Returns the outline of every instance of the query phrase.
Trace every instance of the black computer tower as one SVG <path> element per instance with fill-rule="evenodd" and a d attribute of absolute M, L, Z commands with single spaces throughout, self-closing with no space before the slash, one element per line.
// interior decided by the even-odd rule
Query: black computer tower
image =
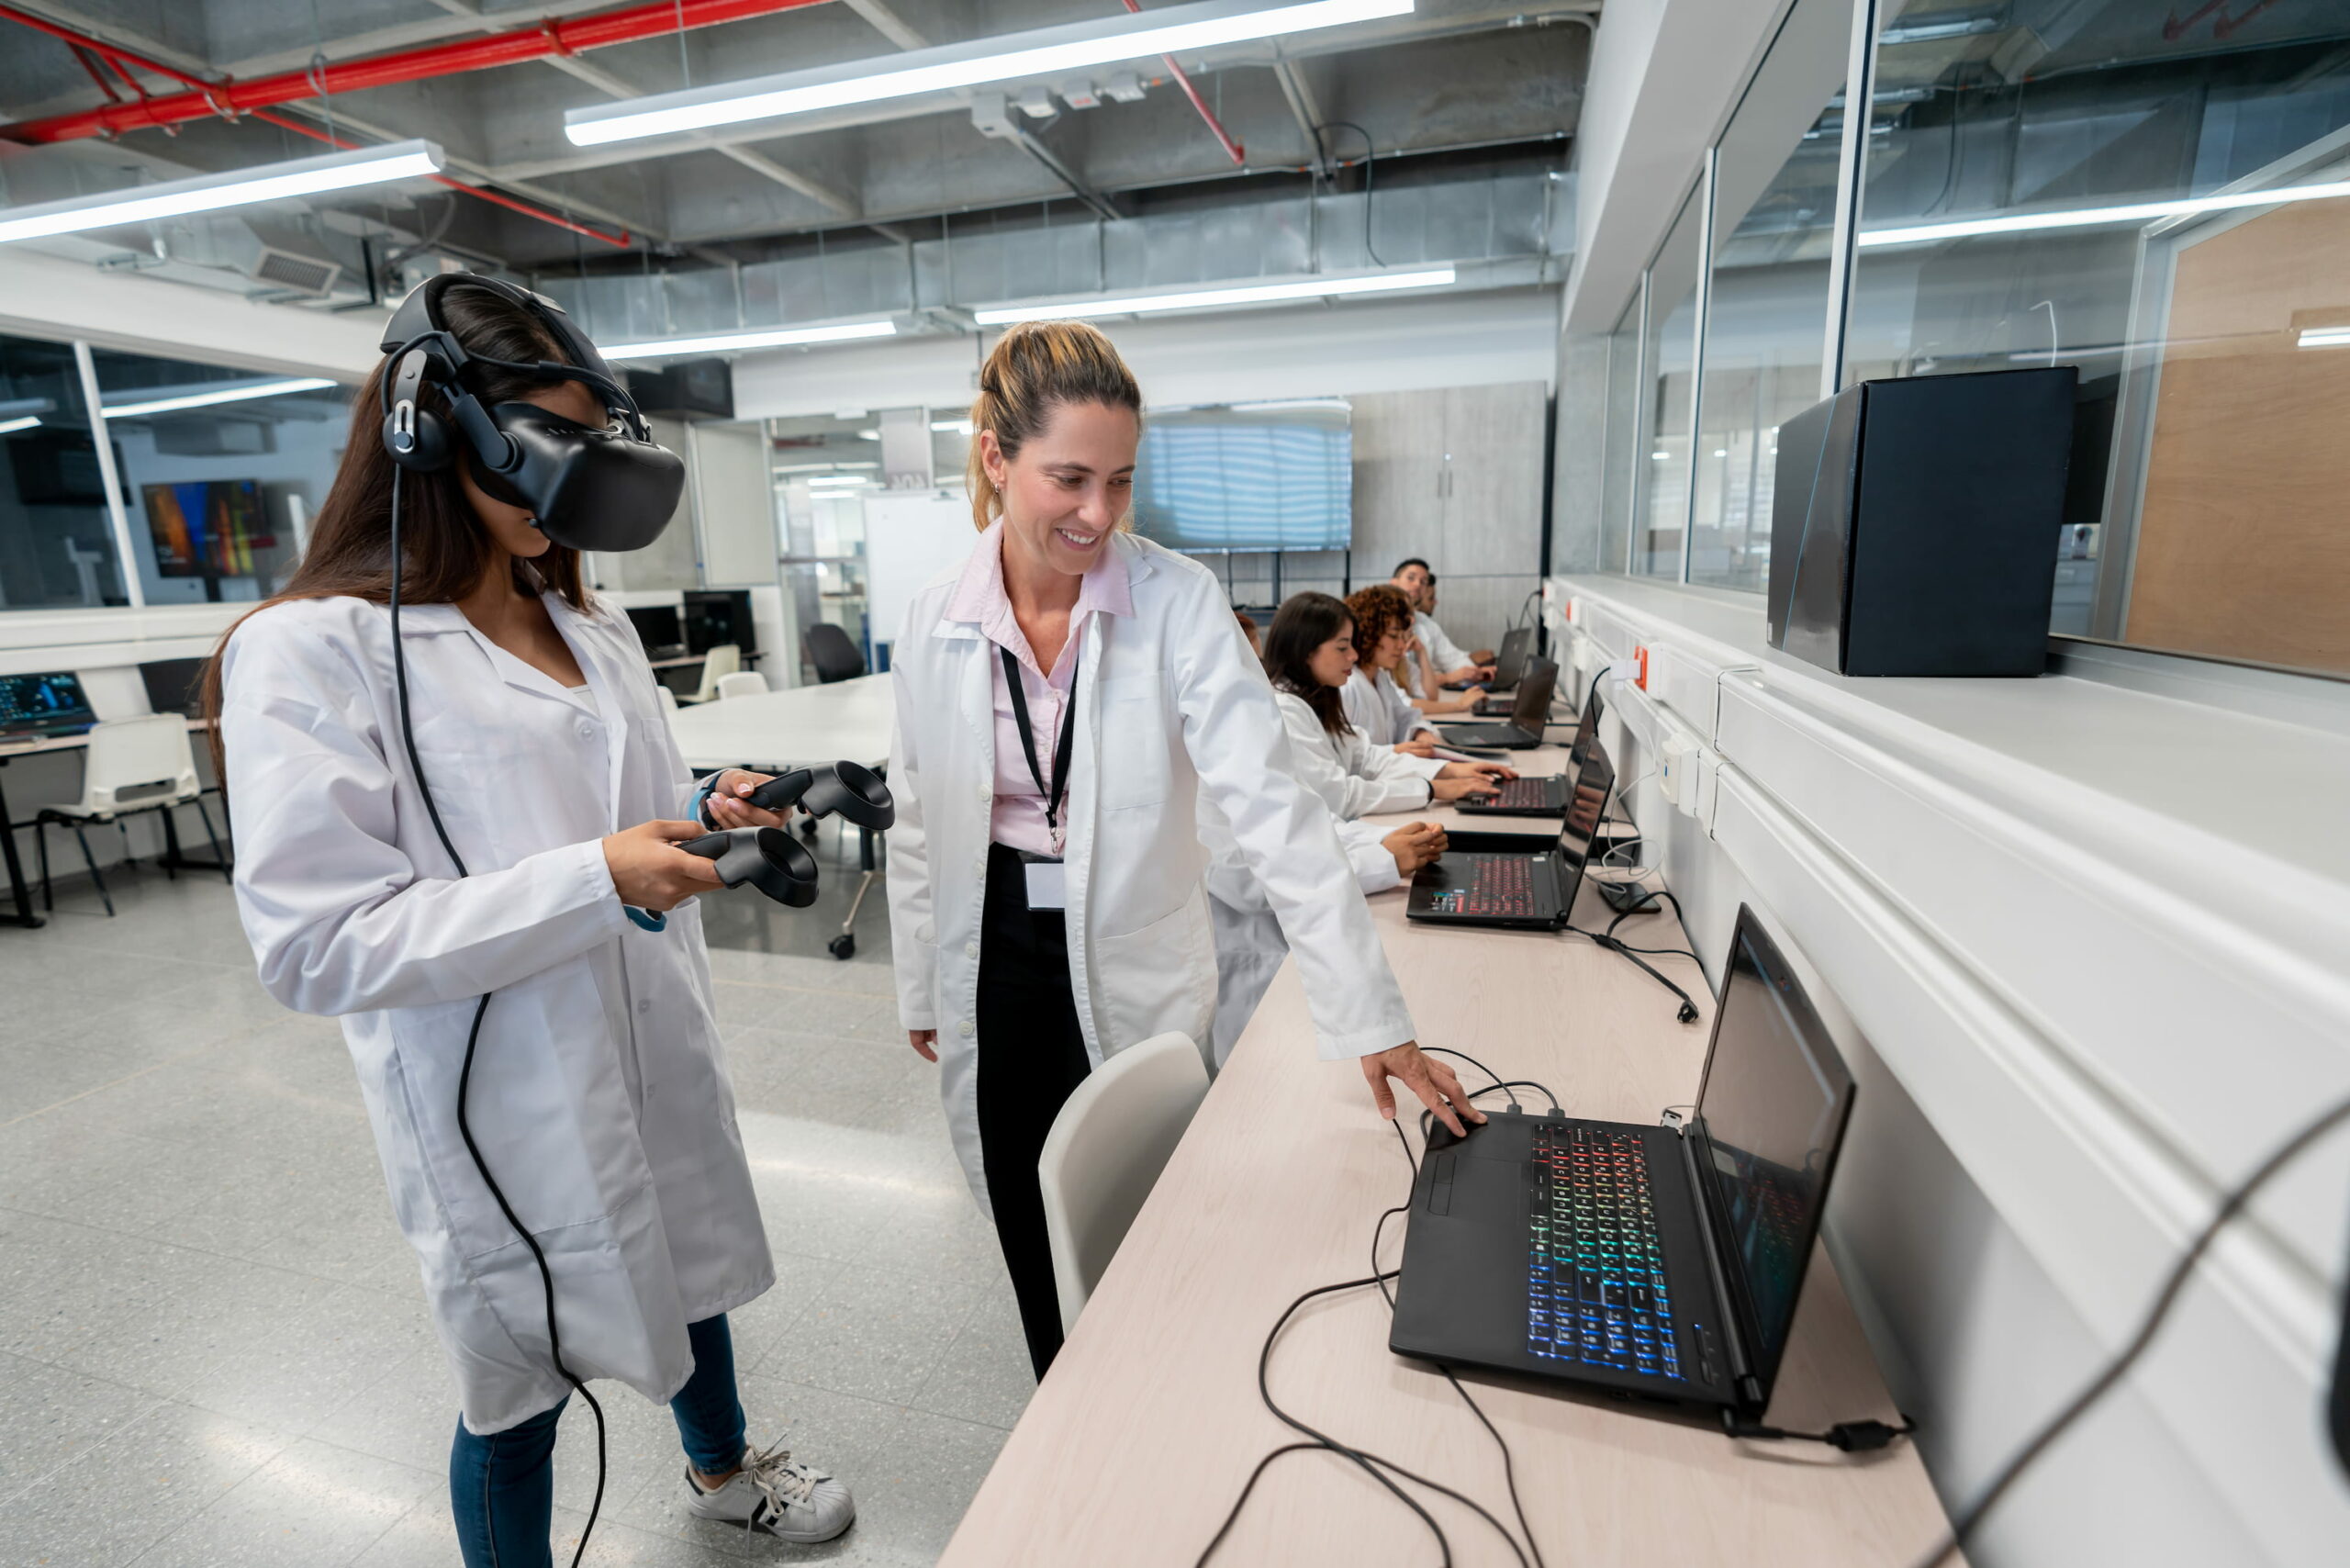
<path fill-rule="evenodd" d="M 1861 382 L 1781 425 L 1774 496 L 1767 609 L 1771 644 L 1839 674 L 1888 676 L 2031 676 L 2042 673 L 2072 444 L 2076 372 L 2070 366 Z"/>

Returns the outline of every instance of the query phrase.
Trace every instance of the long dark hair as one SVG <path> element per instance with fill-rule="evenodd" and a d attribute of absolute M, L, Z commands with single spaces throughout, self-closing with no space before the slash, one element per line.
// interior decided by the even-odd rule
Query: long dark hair
<path fill-rule="evenodd" d="M 1344 601 L 1326 593 L 1308 591 L 1293 595 L 1279 607 L 1265 640 L 1264 667 L 1274 689 L 1299 697 L 1313 711 L 1327 734 L 1337 737 L 1353 732 L 1345 715 L 1338 689 L 1323 684 L 1312 674 L 1311 662 L 1314 652 L 1346 630 L 1353 620 Z"/>
<path fill-rule="evenodd" d="M 382 442 L 381 382 L 390 367 L 387 361 L 372 371 L 355 396 L 341 462 L 314 522 L 303 559 L 285 587 L 224 632 L 200 678 L 202 713 L 216 722 L 222 707 L 221 664 L 229 641 L 250 615 L 290 600 L 341 596 L 387 603 L 391 581 L 389 533 L 393 463 Z M 477 587 L 493 556 L 494 541 L 467 502 L 454 465 L 435 473 L 408 473 L 401 477 L 402 600 L 409 604 L 454 602 Z M 488 289 L 455 285 L 441 297 L 442 318 L 469 351 L 486 357 L 519 362 L 569 361 L 556 338 L 527 310 Z M 588 601 L 577 553 L 559 543 L 534 558 L 511 560 L 514 585 L 520 593 L 553 591 L 576 609 Z M 486 366 L 474 372 L 471 388 L 485 405 L 520 399 L 549 384 Z M 419 409 L 450 417 L 444 398 L 428 388 L 418 398 Z M 225 775 L 223 748 L 217 722 L 207 731 L 216 773 Z"/>

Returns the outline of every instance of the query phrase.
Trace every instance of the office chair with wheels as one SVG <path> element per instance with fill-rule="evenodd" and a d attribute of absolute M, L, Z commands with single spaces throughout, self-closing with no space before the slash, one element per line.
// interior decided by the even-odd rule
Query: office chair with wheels
<path fill-rule="evenodd" d="M 700 685 L 695 695 L 688 700 L 698 703 L 715 700 L 719 695 L 719 683 L 725 678 L 739 671 L 742 666 L 739 644 L 725 644 L 712 646 L 705 654 Z"/>
<path fill-rule="evenodd" d="M 185 715 L 170 713 L 98 723 L 88 732 L 82 798 L 76 802 L 43 807 L 35 816 L 45 908 L 54 910 L 48 830 L 52 824 L 73 828 L 89 873 L 110 918 L 117 913 L 86 837 L 88 827 L 113 822 L 122 831 L 126 861 L 129 860 L 126 818 L 152 811 L 168 814 L 183 804 L 195 804 L 225 879 L 233 879 L 229 857 L 223 854 L 205 804 Z M 175 868 L 166 860 L 167 874 L 175 877 Z"/>
<path fill-rule="evenodd" d="M 829 684 L 863 676 L 867 671 L 862 653 L 841 627 L 828 622 L 820 622 L 806 629 L 802 636 L 803 648 L 816 673 L 820 684 Z"/>
<path fill-rule="evenodd" d="M 1064 1331 L 1070 1331 L 1209 1088 L 1207 1070 L 1199 1048 L 1187 1035 L 1169 1031 L 1119 1052 L 1089 1076 L 1063 1103 L 1039 1156 L 1038 1175 Z"/>
<path fill-rule="evenodd" d="M 718 700 L 766 693 L 768 688 L 765 678 L 759 672 L 744 670 L 724 676 L 716 682 L 716 697 Z"/>

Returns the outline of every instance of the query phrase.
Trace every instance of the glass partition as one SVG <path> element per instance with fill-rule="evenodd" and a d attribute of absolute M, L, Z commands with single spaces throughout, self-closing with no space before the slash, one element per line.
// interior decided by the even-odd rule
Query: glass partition
<path fill-rule="evenodd" d="M 1636 481 L 1637 506 L 1632 570 L 1639 574 L 1680 577 L 1690 492 L 1698 297 L 1704 190 L 1702 183 L 1690 193 L 1650 269 L 1645 298 L 1644 434 L 1649 449 L 1641 479 Z"/>
<path fill-rule="evenodd" d="M 0 336 L 0 609 L 119 606 L 128 603 L 106 489 L 73 346 Z"/>
<path fill-rule="evenodd" d="M 1698 431 L 1695 453 L 1689 581 L 1760 592 L 1766 584 L 1778 425 L 1820 399 L 1843 104 L 1845 58 L 1852 15 L 1851 0 L 1801 0 L 1788 15 L 1718 145 L 1714 183 L 1714 244 L 1708 291 Z"/>
<path fill-rule="evenodd" d="M 288 377 L 102 349 L 93 351 L 104 423 L 114 447 L 135 566 L 147 604 L 259 599 L 284 585 L 298 560 L 310 515 L 327 493 L 347 437 L 350 389 L 320 377 Z"/>
<path fill-rule="evenodd" d="M 2341 259 L 2350 248 L 2350 199 L 2323 189 L 2350 176 L 2350 7 L 2182 7 L 2162 26 L 2142 6 L 2082 5 L 2045 30 L 1995 13 L 1962 38 L 1947 31 L 1947 0 L 1892 5 L 1876 51 L 1881 133 L 1872 137 L 1856 254 L 1847 380 L 2054 365 L 2078 374 L 2074 462 L 2059 543 L 2053 628 L 2139 645 L 2350 673 L 2350 530 L 2340 509 L 2350 469 L 2338 411 L 2350 403 L 2350 296 L 2341 287 Z"/>
<path fill-rule="evenodd" d="M 1645 477 L 1639 454 L 1644 449 L 1639 434 L 1643 299 L 1637 292 L 1611 333 L 1608 345 L 1602 471 L 1602 505 L 1599 559 L 1604 571 L 1628 570 L 1635 481 Z"/>

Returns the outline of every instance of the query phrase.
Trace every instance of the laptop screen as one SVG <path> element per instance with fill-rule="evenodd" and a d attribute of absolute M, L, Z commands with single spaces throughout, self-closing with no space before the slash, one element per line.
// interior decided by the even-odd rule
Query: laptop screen
<path fill-rule="evenodd" d="M 178 658 L 141 663 L 139 666 L 152 711 L 159 714 L 179 712 L 193 718 L 199 716 L 201 694 L 197 683 L 205 662 L 198 658 Z"/>
<path fill-rule="evenodd" d="M 1595 736 L 1597 724 L 1604 711 L 1599 679 L 1594 678 L 1571 745 L 1570 760 L 1579 761 Z"/>
<path fill-rule="evenodd" d="M 1692 1129 L 1697 1161 L 1713 1189 L 1702 1197 L 1716 1224 L 1735 1309 L 1765 1397 L 1779 1364 L 1807 1264 L 1830 1175 L 1852 1103 L 1852 1081 L 1807 995 L 1750 910 L 1740 910 Z"/>
<path fill-rule="evenodd" d="M 1522 678 L 1526 656 L 1532 640 L 1533 633 L 1531 628 L 1516 628 L 1506 631 L 1497 654 L 1494 666 L 1494 684 L 1503 687 L 1512 687 Z"/>
<path fill-rule="evenodd" d="M 1511 720 L 1513 725 L 1539 735 L 1543 732 L 1555 687 L 1558 666 L 1554 661 L 1535 656 L 1528 661 L 1525 674 L 1516 691 Z"/>
<path fill-rule="evenodd" d="M 1561 822 L 1557 846 L 1561 895 L 1570 909 L 1599 824 L 1614 790 L 1615 769 L 1604 747 L 1595 742 L 1585 749 Z"/>
<path fill-rule="evenodd" d="M 96 722 L 74 671 L 0 676 L 0 732 L 67 733 L 91 726 Z"/>

